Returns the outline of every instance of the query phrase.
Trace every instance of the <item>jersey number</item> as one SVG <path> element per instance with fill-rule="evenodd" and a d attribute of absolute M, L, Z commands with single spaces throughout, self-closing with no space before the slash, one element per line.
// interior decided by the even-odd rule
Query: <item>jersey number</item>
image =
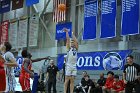
<path fill-rule="evenodd" d="M 76 54 L 76 50 L 75 49 L 71 50 L 73 51 L 73 56 L 77 55 Z"/>

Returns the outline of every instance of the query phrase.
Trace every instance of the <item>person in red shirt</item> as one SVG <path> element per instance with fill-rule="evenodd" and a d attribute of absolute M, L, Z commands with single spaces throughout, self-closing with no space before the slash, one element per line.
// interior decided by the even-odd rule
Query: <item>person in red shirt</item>
<path fill-rule="evenodd" d="M 19 78 L 19 82 L 22 88 L 23 93 L 31 93 L 30 84 L 30 78 L 33 78 L 34 76 L 34 74 L 31 70 L 33 61 L 34 62 L 41 61 L 42 60 L 49 59 L 49 57 L 41 58 L 40 58 L 33 60 L 31 59 L 32 55 L 26 50 L 23 50 L 22 52 L 22 56 L 24 59 L 23 63 L 22 64 L 21 70 Z"/>
<path fill-rule="evenodd" d="M 0 56 L 0 82 L 1 80 L 0 87 L 0 93 L 4 93 L 2 92 L 5 91 L 6 87 L 6 75 L 4 67 L 4 60 L 2 60 L 1 54 Z"/>
<path fill-rule="evenodd" d="M 121 80 L 119 80 L 119 76 L 118 75 L 114 75 L 114 81 L 112 87 L 112 91 L 111 89 L 112 92 L 110 93 L 124 93 L 124 85 L 125 85 L 123 81 Z"/>
<path fill-rule="evenodd" d="M 110 70 L 107 74 L 107 78 L 106 81 L 105 86 L 102 87 L 103 93 L 111 93 L 111 89 L 114 81 L 114 73 L 111 71 Z"/>

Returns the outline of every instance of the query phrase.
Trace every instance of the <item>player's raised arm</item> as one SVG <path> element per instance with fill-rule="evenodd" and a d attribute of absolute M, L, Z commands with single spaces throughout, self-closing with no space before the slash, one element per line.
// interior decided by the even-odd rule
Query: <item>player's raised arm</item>
<path fill-rule="evenodd" d="M 63 28 L 63 31 L 66 32 L 66 47 L 69 51 L 70 45 L 70 39 L 69 35 L 68 30 L 67 28 Z"/>
<path fill-rule="evenodd" d="M 74 41 L 75 48 L 78 50 L 78 41 L 73 32 L 72 34 L 72 38 Z"/>

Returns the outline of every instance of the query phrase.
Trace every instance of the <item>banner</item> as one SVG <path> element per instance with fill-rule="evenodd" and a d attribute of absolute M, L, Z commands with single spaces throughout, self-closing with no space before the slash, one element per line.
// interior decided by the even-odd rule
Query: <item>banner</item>
<path fill-rule="evenodd" d="M 120 51 L 114 51 L 110 52 L 112 51 L 108 52 L 110 51 L 106 52 L 107 51 L 101 52 L 92 52 L 82 53 L 78 53 L 77 65 L 77 69 L 80 70 L 121 70 L 123 69 L 126 62 L 126 60 L 125 60 L 128 55 L 133 51 L 129 50 L 122 50 Z M 57 60 L 58 65 L 57 63 L 57 65 L 59 69 L 62 69 L 63 64 L 64 60 L 64 54 L 59 54 Z"/>
<path fill-rule="evenodd" d="M 18 23 L 19 22 L 15 21 L 10 23 L 9 36 L 9 41 L 11 44 L 13 49 L 17 48 L 17 38 L 18 40 L 17 36 L 18 24 Z"/>
<path fill-rule="evenodd" d="M 100 34 L 100 38 L 111 38 L 116 36 L 116 10 L 117 4 L 116 0 L 102 0 L 101 7 L 101 11 L 102 9 L 101 14 L 101 28 L 100 31 L 101 29 Z"/>
<path fill-rule="evenodd" d="M 84 15 L 84 28 L 83 39 L 95 39 L 96 37 L 96 32 L 97 20 L 98 6 L 98 0 L 85 0 Z"/>
<path fill-rule="evenodd" d="M 35 4 L 39 3 L 39 0 L 26 0 L 26 6 L 33 6 L 31 5 Z"/>
<path fill-rule="evenodd" d="M 69 31 L 69 36 L 72 37 L 72 23 L 71 22 L 67 22 L 63 24 L 57 24 L 56 27 L 56 38 L 55 36 L 56 40 L 62 39 L 66 39 L 66 32 L 63 31 L 63 28 L 67 28 Z"/>
<path fill-rule="evenodd" d="M 130 35 L 139 34 L 139 0 L 122 0 L 122 33 L 120 34 L 125 35 Z"/>
<path fill-rule="evenodd" d="M 20 48 L 28 46 L 27 45 L 27 31 L 28 19 L 26 18 L 24 19 L 20 19 L 19 24 L 18 37 L 18 47 Z"/>
<path fill-rule="evenodd" d="M 38 14 L 34 14 L 30 19 L 30 23 L 29 32 L 29 46 L 37 46 L 38 37 L 39 23 L 39 15 Z"/>
<path fill-rule="evenodd" d="M 7 42 L 8 40 L 8 33 L 9 21 L 7 20 L 8 21 L 3 21 L 1 25 L 1 43 Z"/>
<path fill-rule="evenodd" d="M 11 11 L 10 10 L 10 6 L 11 0 L 0 0 L 0 13 L 3 13 Z"/>
<path fill-rule="evenodd" d="M 12 10 L 15 10 L 23 7 L 24 0 L 12 0 Z"/>

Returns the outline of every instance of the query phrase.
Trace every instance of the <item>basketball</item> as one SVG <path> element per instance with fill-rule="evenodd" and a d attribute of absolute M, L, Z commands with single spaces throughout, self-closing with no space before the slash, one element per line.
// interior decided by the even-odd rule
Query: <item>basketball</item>
<path fill-rule="evenodd" d="M 58 10 L 62 12 L 66 11 L 66 5 L 64 4 L 59 4 L 58 6 Z"/>

